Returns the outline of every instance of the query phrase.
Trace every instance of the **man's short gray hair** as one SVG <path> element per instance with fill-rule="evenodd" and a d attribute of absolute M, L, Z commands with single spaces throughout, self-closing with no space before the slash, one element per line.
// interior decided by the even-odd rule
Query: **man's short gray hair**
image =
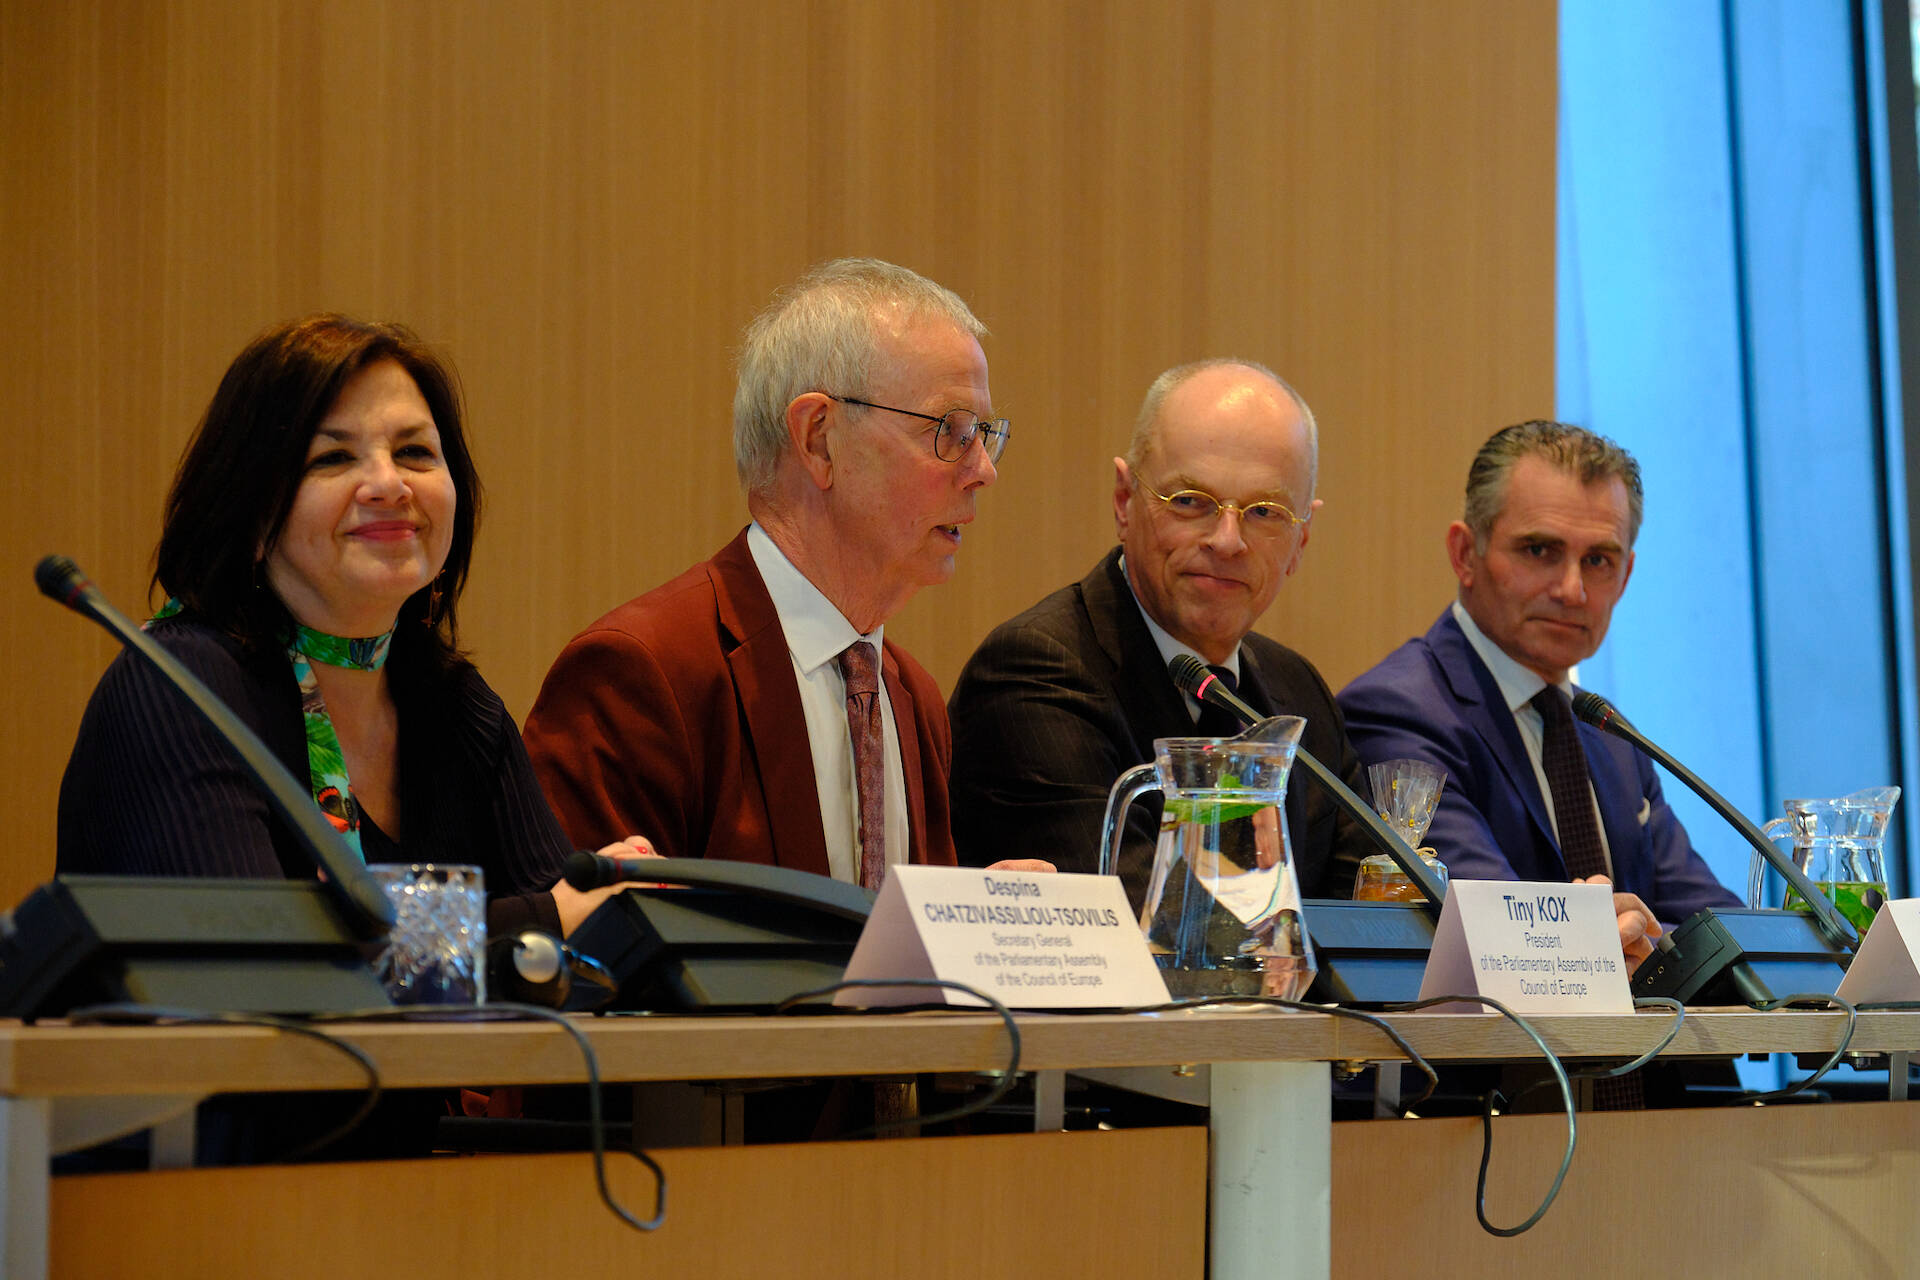
<path fill-rule="evenodd" d="M 1609 438 L 1582 427 L 1549 420 L 1532 420 L 1504 428 L 1490 437 L 1475 455 L 1468 472 L 1463 520 L 1474 536 L 1476 548 L 1484 552 L 1493 525 L 1504 506 L 1511 474 L 1520 459 L 1533 455 L 1576 477 L 1585 487 L 1616 479 L 1624 485 L 1628 499 L 1627 546 L 1632 547 L 1642 521 L 1644 496 L 1640 468 L 1633 455 Z"/>
<path fill-rule="evenodd" d="M 1130 468 L 1138 469 L 1157 437 L 1164 400 L 1180 386 L 1197 375 L 1218 368 L 1235 367 L 1244 368 L 1270 379 L 1284 391 L 1300 411 L 1308 433 L 1309 486 L 1305 498 L 1310 500 L 1317 485 L 1318 454 L 1317 423 L 1311 408 L 1294 388 L 1266 365 L 1247 359 L 1224 357 L 1191 362 L 1171 368 L 1159 375 L 1147 390 L 1137 417 L 1126 456 Z"/>
<path fill-rule="evenodd" d="M 787 405 L 809 390 L 854 397 L 865 397 L 878 346 L 878 323 L 881 308 L 897 306 L 903 323 L 933 317 L 947 320 L 978 341 L 986 336 L 987 330 L 956 294 L 906 268 L 872 258 L 844 258 L 818 264 L 778 293 L 745 329 L 733 407 L 735 461 L 741 484 L 749 493 L 764 493 L 774 485 L 780 460 L 790 445 L 785 418 Z"/>

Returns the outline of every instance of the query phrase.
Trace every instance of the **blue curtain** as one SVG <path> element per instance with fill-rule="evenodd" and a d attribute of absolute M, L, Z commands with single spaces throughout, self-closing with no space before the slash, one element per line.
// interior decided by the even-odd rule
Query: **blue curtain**
<path fill-rule="evenodd" d="M 1920 803 L 1912 772 L 1912 650 L 1897 409 L 1883 363 L 1888 315 L 1874 195 L 1871 44 L 1855 28 L 1872 17 L 1838 0 L 1562 0 L 1557 349 L 1557 414 L 1615 437 L 1642 461 L 1648 498 L 1635 571 L 1604 649 L 1581 668 L 1581 682 L 1613 697 L 1625 713 L 1759 822 L 1779 813 L 1784 797 L 1840 795 L 1872 784 L 1901 783 L 1908 824 Z M 1745 893 L 1747 846 L 1676 782 L 1668 789 L 1695 842 L 1727 885 Z M 1896 851 L 1894 892 L 1914 882 Z"/>

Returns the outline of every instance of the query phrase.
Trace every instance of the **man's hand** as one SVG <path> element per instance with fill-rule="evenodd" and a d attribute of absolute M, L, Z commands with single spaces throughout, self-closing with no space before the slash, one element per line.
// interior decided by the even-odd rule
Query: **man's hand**
<path fill-rule="evenodd" d="M 1256 856 L 1256 866 L 1260 869 L 1269 869 L 1279 864 L 1283 851 L 1279 810 L 1277 806 L 1269 806 L 1255 812 L 1252 817 Z"/>
<path fill-rule="evenodd" d="M 1054 873 L 1058 870 L 1055 865 L 1047 860 L 1030 858 L 999 860 L 984 869 L 989 871 Z"/>
<path fill-rule="evenodd" d="M 1627 963 L 1628 977 L 1632 976 L 1639 966 L 1654 950 L 1655 941 L 1663 932 L 1663 928 L 1643 901 L 1636 894 L 1615 892 L 1613 897 L 1621 946 Z M 1573 881 L 1583 884 L 1611 884 L 1606 876 L 1599 875 Z"/>

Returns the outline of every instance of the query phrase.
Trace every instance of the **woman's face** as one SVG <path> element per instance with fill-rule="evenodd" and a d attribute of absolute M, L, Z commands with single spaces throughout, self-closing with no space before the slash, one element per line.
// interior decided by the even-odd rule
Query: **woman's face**
<path fill-rule="evenodd" d="M 392 628 L 404 601 L 435 578 L 447 558 L 458 499 L 431 412 L 410 374 L 398 362 L 384 359 L 361 370 L 343 388 L 309 443 L 303 476 L 284 525 L 266 556 L 267 583 L 297 620 L 310 627 L 341 636 L 375 635 Z"/>

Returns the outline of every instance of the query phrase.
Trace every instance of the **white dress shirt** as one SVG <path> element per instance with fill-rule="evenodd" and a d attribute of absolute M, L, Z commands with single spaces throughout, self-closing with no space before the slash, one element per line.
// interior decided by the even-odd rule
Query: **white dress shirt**
<path fill-rule="evenodd" d="M 796 568 L 756 521 L 748 527 L 748 548 L 768 590 L 787 641 L 803 708 L 831 874 L 839 880 L 858 884 L 861 864 L 857 785 L 847 716 L 845 680 L 836 659 L 855 640 L 865 640 L 881 650 L 884 626 L 862 637 L 824 594 Z M 885 837 L 888 864 L 907 862 L 910 836 L 898 733 L 884 677 L 879 687 L 884 739 Z"/>
<path fill-rule="evenodd" d="M 1224 664 L 1212 664 L 1196 650 L 1178 640 L 1158 624 L 1140 601 L 1129 575 L 1126 579 L 1133 599 L 1161 656 L 1163 670 L 1180 654 L 1190 655 L 1208 666 L 1220 665 L 1232 673 L 1237 686 L 1240 677 L 1240 654 L 1238 645 Z M 1196 725 L 1202 713 L 1201 705 L 1192 695 L 1182 690 L 1183 699 L 1191 718 Z M 1125 575 L 1125 559 L 1123 555 L 1119 566 Z"/>
<path fill-rule="evenodd" d="M 1457 599 L 1451 606 L 1453 615 L 1473 649 L 1493 675 L 1518 729 L 1529 758 L 1546 811 L 1558 840 L 1557 816 L 1543 761 L 1544 726 L 1541 714 L 1532 704 L 1532 699 L 1548 685 L 1545 679 L 1510 656 L 1482 632 L 1461 603 Z M 1612 874 L 1610 848 L 1604 823 L 1601 819 L 1589 776 L 1588 796 L 1594 805 L 1595 819 L 1610 878 Z M 1559 687 L 1571 697 L 1572 684 L 1570 679 Z"/>

